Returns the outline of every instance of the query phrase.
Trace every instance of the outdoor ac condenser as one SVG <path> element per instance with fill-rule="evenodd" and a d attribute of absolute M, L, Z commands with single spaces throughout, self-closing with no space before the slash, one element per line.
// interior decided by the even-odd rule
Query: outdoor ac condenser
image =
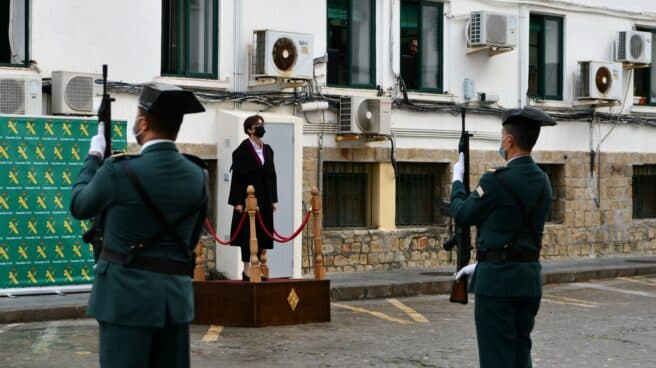
<path fill-rule="evenodd" d="M 619 101 L 622 99 L 623 83 L 622 64 L 617 62 L 608 62 L 580 61 L 580 80 L 578 98 L 579 100 L 586 99 L 615 100 Z"/>
<path fill-rule="evenodd" d="M 618 32 L 615 44 L 615 61 L 624 63 L 645 64 L 651 63 L 652 55 L 652 32 L 630 31 L 621 31 Z"/>
<path fill-rule="evenodd" d="M 391 133 L 391 100 L 384 98 L 369 98 L 350 96 L 344 96 L 340 97 L 339 114 L 340 133 L 361 133 L 387 135 Z"/>
<path fill-rule="evenodd" d="M 28 76 L 10 76 L 0 75 L 0 113 L 5 114 L 28 115 L 42 115 L 42 82 L 40 77 Z"/>
<path fill-rule="evenodd" d="M 253 32 L 253 43 L 251 73 L 252 78 L 268 77 L 277 78 L 302 79 L 312 79 L 313 75 L 313 52 L 312 45 L 313 35 L 309 34 L 277 31 L 269 30 L 258 30 Z"/>
<path fill-rule="evenodd" d="M 485 46 L 489 46 L 509 48 L 516 46 L 518 34 L 517 23 L 517 17 L 513 15 L 504 14 L 485 11 L 473 11 L 468 24 L 467 35 L 467 42 L 469 47 Z"/>
<path fill-rule="evenodd" d="M 51 113 L 57 115 L 91 115 L 95 114 L 93 102 L 95 96 L 101 96 L 102 92 L 102 85 L 95 82 L 101 79 L 101 74 L 83 73 L 78 73 L 62 71 L 53 71 L 51 84 L 52 90 Z"/>

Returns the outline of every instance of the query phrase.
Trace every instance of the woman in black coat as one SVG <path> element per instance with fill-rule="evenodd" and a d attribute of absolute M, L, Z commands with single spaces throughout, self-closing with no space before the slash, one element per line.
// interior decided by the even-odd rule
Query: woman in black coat
<path fill-rule="evenodd" d="M 243 213 L 246 195 L 247 185 L 254 185 L 259 210 L 264 223 L 269 231 L 273 233 L 273 213 L 277 207 L 277 183 L 273 151 L 269 145 L 263 143 L 262 138 L 265 134 L 264 121 L 260 115 L 253 115 L 244 120 L 244 130 L 248 137 L 232 153 L 232 178 L 228 203 L 234 207 L 231 229 L 231 238 L 233 237 Z M 244 264 L 243 280 L 248 280 L 248 275 L 250 256 L 250 228 L 247 219 L 236 239 L 231 245 L 241 247 L 241 257 Z M 264 233 L 256 219 L 256 233 L 258 241 L 258 259 L 262 258 L 262 253 L 273 248 L 273 240 Z"/>

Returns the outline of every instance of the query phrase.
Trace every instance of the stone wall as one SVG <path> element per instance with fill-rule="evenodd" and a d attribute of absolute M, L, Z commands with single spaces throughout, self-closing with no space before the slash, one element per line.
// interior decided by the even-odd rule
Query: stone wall
<path fill-rule="evenodd" d="M 551 179 L 555 197 L 554 204 L 553 221 L 546 225 L 541 256 L 544 261 L 569 258 L 637 254 L 656 254 L 656 219 L 633 219 L 632 207 L 633 203 L 632 183 L 633 165 L 656 164 L 656 154 L 604 153 L 600 154 L 600 181 L 590 180 L 590 157 L 588 152 L 536 152 L 533 156 L 537 163 L 549 165 L 557 174 Z M 325 262 L 328 272 L 350 272 L 404 268 L 419 268 L 454 265 L 456 254 L 443 251 L 442 244 L 448 236 L 447 226 L 438 224 L 433 227 L 421 227 L 384 230 L 374 229 L 324 229 L 323 237 Z M 325 149 L 322 157 L 327 161 L 351 161 L 388 162 L 389 149 L 362 148 L 353 150 L 335 149 Z M 401 149 L 396 152 L 397 160 L 423 162 L 455 162 L 456 151 Z M 489 169 L 504 164 L 496 151 L 472 151 L 471 162 L 471 181 L 473 189 L 482 174 Z M 316 184 L 317 174 L 317 149 L 305 147 L 304 152 L 303 179 L 304 199 L 308 204 L 310 188 Z M 312 272 L 307 242 L 308 236 L 303 236 L 303 272 Z M 445 187 L 449 188 L 450 172 L 444 172 Z M 448 199 L 450 188 L 441 192 L 442 199 Z M 598 203 L 593 199 L 598 192 Z"/>

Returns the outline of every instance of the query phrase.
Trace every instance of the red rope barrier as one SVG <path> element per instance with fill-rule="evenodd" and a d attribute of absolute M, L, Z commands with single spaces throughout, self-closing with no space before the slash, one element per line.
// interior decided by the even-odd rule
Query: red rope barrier
<path fill-rule="evenodd" d="M 236 229 L 231 239 L 225 242 L 219 239 L 208 218 L 206 216 L 205 222 L 206 230 L 215 241 L 223 245 L 228 245 L 234 242 L 241 231 L 245 222 L 247 215 L 246 211 L 244 212 Z"/>
<path fill-rule="evenodd" d="M 296 231 L 290 236 L 286 237 L 280 234 L 274 229 L 275 236 L 267 229 L 265 225 L 261 216 L 260 212 L 258 210 L 257 215 L 258 221 L 265 234 L 273 240 L 280 243 L 284 243 L 288 242 L 298 236 L 303 229 L 307 224 L 309 220 L 311 215 L 311 211 L 307 212 L 304 219 L 303 219 L 302 223 Z"/>

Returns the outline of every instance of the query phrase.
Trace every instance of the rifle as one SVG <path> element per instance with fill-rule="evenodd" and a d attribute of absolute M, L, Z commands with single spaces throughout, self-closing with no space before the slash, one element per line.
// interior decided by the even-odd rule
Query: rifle
<path fill-rule="evenodd" d="M 106 146 L 104 153 L 105 158 L 110 157 L 112 153 L 111 138 L 112 129 L 111 124 L 111 103 L 115 100 L 107 92 L 107 82 L 108 66 L 104 63 L 102 67 L 103 73 L 103 92 L 102 101 L 98 111 L 98 122 L 104 122 L 104 134 Z M 93 218 L 92 226 L 81 236 L 86 243 L 92 244 L 94 256 L 94 262 L 97 262 L 102 248 L 104 233 L 104 228 L 106 213 L 105 209 L 102 212 Z"/>
<path fill-rule="evenodd" d="M 456 253 L 457 255 L 457 271 L 468 265 L 471 257 L 471 234 L 469 226 L 459 226 L 456 222 L 456 230 L 454 236 L 446 242 L 443 246 L 445 250 L 449 251 L 457 245 Z M 468 196 L 470 191 L 470 183 L 469 179 L 470 171 L 470 165 L 469 140 L 472 134 L 465 130 L 465 110 L 463 107 L 461 111 L 462 129 L 459 145 L 459 152 L 464 153 L 464 168 L 463 183 L 466 195 Z M 467 276 L 465 275 L 458 280 L 453 281 L 450 297 L 450 302 L 468 304 Z"/>

